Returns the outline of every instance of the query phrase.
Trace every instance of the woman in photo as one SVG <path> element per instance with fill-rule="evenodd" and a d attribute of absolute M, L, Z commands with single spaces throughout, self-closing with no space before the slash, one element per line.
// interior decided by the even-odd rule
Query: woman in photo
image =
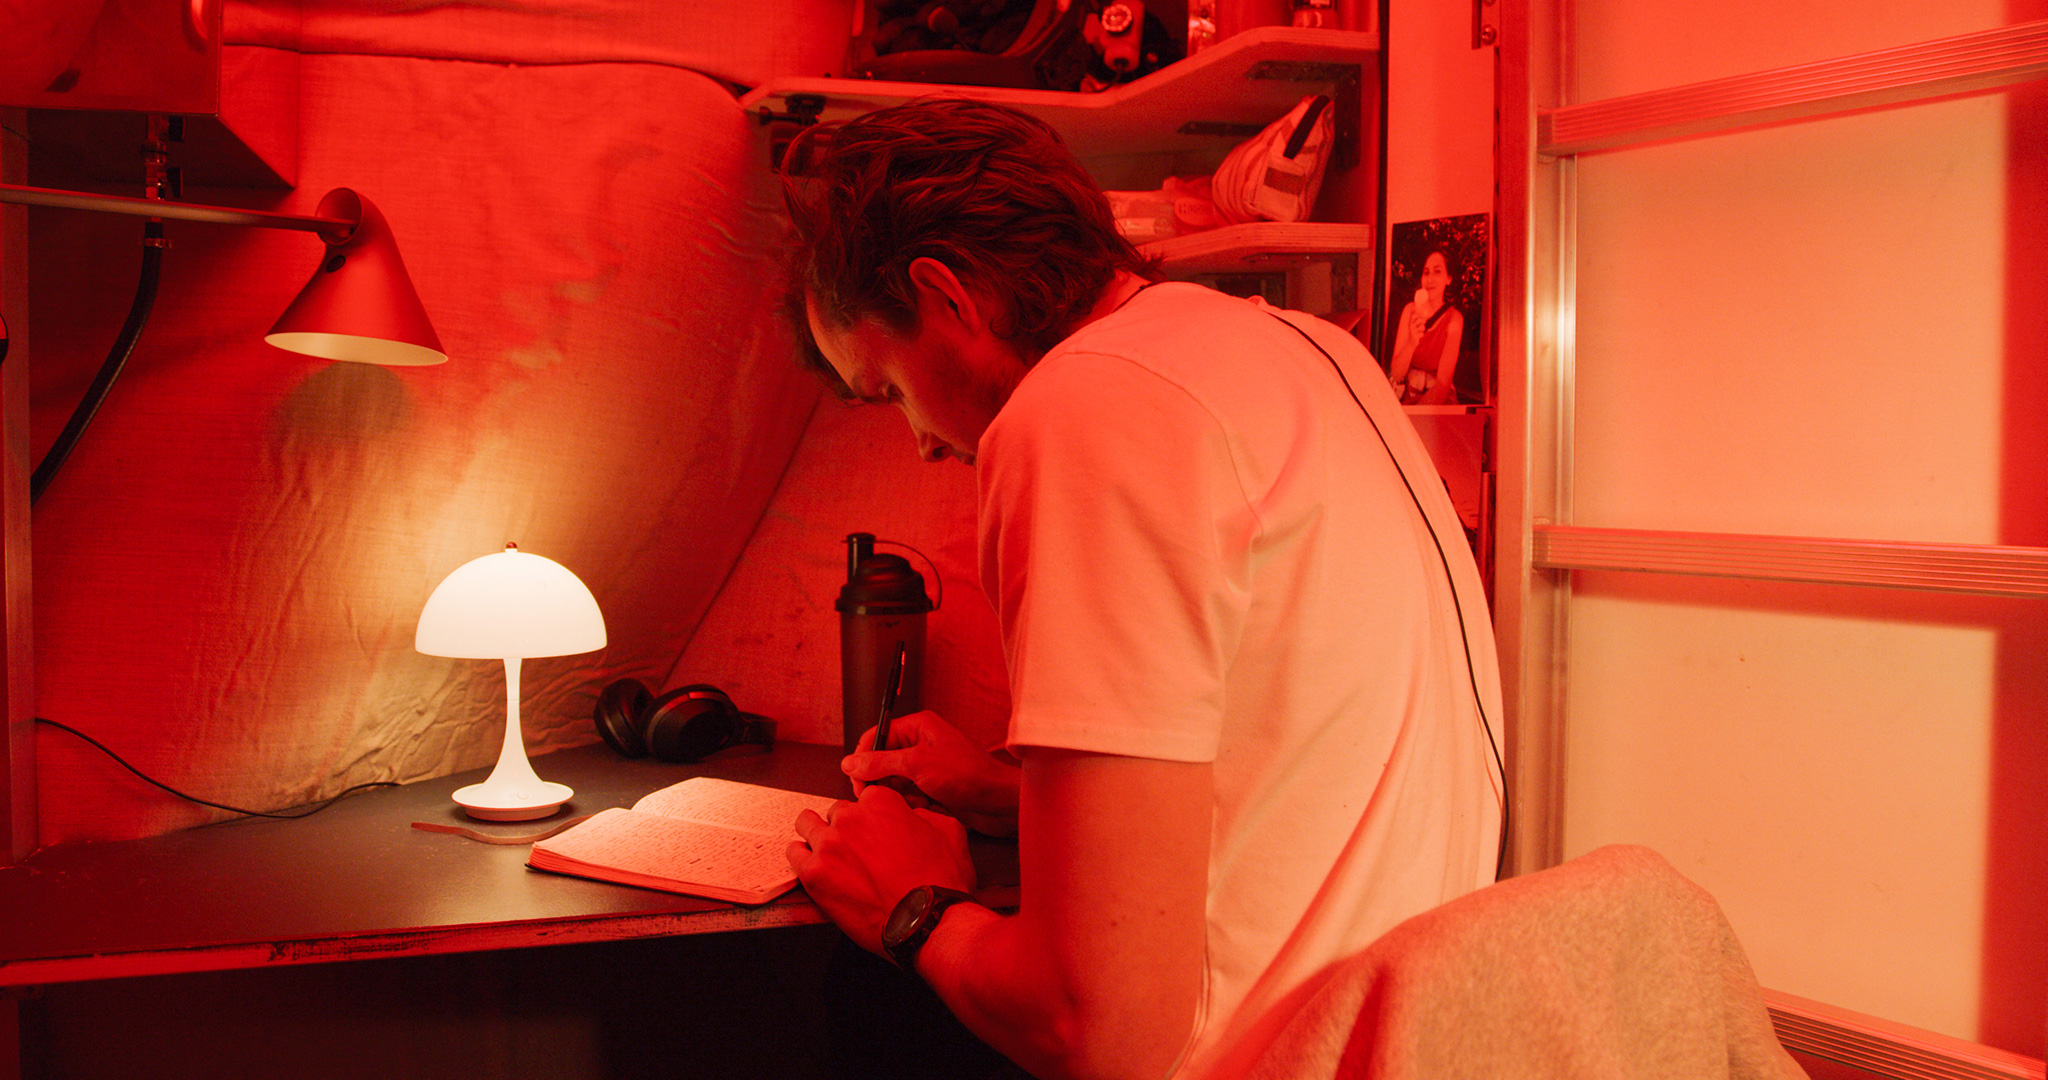
<path fill-rule="evenodd" d="M 1463 334 L 1463 317 L 1458 308 L 1449 303 L 1445 293 L 1451 280 L 1448 251 L 1435 248 L 1425 257 L 1417 291 L 1401 312 L 1389 366 L 1390 383 L 1403 404 L 1445 404 L 1455 402 L 1454 375 Z"/>

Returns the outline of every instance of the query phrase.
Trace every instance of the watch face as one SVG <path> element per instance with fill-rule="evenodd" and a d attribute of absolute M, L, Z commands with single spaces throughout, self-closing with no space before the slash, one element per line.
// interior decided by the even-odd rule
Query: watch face
<path fill-rule="evenodd" d="M 929 888 L 919 887 L 906 894 L 894 908 L 882 932 L 882 939 L 885 944 L 899 944 L 907 937 L 920 921 L 932 902 L 933 894 Z"/>

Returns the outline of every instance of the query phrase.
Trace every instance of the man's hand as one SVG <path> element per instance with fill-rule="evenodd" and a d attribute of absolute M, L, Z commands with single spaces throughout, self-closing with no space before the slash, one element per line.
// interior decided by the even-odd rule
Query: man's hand
<path fill-rule="evenodd" d="M 788 845 L 787 856 L 810 898 L 857 944 L 881 956 L 881 931 L 895 904 L 909 891 L 921 885 L 936 885 L 971 893 L 977 878 L 968 852 L 964 827 L 952 817 L 908 806 L 901 795 L 882 785 L 868 785 L 859 792 L 857 802 L 838 801 L 824 818 L 806 809 L 795 822 L 799 840 Z"/>
<path fill-rule="evenodd" d="M 960 732 L 930 710 L 891 720 L 891 749 L 873 752 L 874 729 L 862 734 L 856 752 L 843 760 L 842 769 L 852 780 L 856 794 L 887 777 L 902 776 L 939 807 L 978 832 L 994 836 L 1015 836 L 1020 770 L 970 743 Z"/>

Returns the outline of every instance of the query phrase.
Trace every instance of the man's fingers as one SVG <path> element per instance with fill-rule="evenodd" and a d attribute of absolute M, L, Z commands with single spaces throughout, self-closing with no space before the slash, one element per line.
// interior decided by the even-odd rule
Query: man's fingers
<path fill-rule="evenodd" d="M 814 831 L 829 824 L 828 820 L 810 809 L 801 811 L 795 823 L 795 831 L 803 844 L 807 846 L 811 844 Z M 828 813 L 835 813 L 839 804 L 835 803 Z"/>
<path fill-rule="evenodd" d="M 860 794 L 859 801 L 863 805 L 885 797 L 884 793 L 900 802 L 903 796 L 892 787 L 885 784 L 877 783 L 865 787 Z"/>
<path fill-rule="evenodd" d="M 872 782 L 880 777 L 899 774 L 905 766 L 909 753 L 908 749 L 877 752 L 863 750 L 842 759 L 842 771 L 853 780 L 864 782 Z"/>

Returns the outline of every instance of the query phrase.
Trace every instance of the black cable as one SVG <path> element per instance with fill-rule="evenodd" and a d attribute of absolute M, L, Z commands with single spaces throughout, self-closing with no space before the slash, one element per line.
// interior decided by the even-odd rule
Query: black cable
<path fill-rule="evenodd" d="M 152 308 L 158 287 L 162 254 L 162 222 L 153 220 L 146 224 L 141 271 L 127 320 L 96 377 L 55 442 L 35 469 L 30 482 L 30 500 L 32 508 L 59 470 L 97 411 L 133 350 Z"/>
<path fill-rule="evenodd" d="M 351 794 L 368 788 L 400 786 L 395 782 L 369 782 L 352 786 L 319 804 L 295 813 L 286 813 L 251 810 L 211 801 L 187 794 L 169 786 L 145 774 L 96 739 L 68 725 L 41 717 L 36 717 L 35 721 L 69 733 L 98 749 L 119 765 L 144 781 L 179 798 L 205 806 L 250 816 L 290 820 L 305 817 L 323 810 Z"/>

